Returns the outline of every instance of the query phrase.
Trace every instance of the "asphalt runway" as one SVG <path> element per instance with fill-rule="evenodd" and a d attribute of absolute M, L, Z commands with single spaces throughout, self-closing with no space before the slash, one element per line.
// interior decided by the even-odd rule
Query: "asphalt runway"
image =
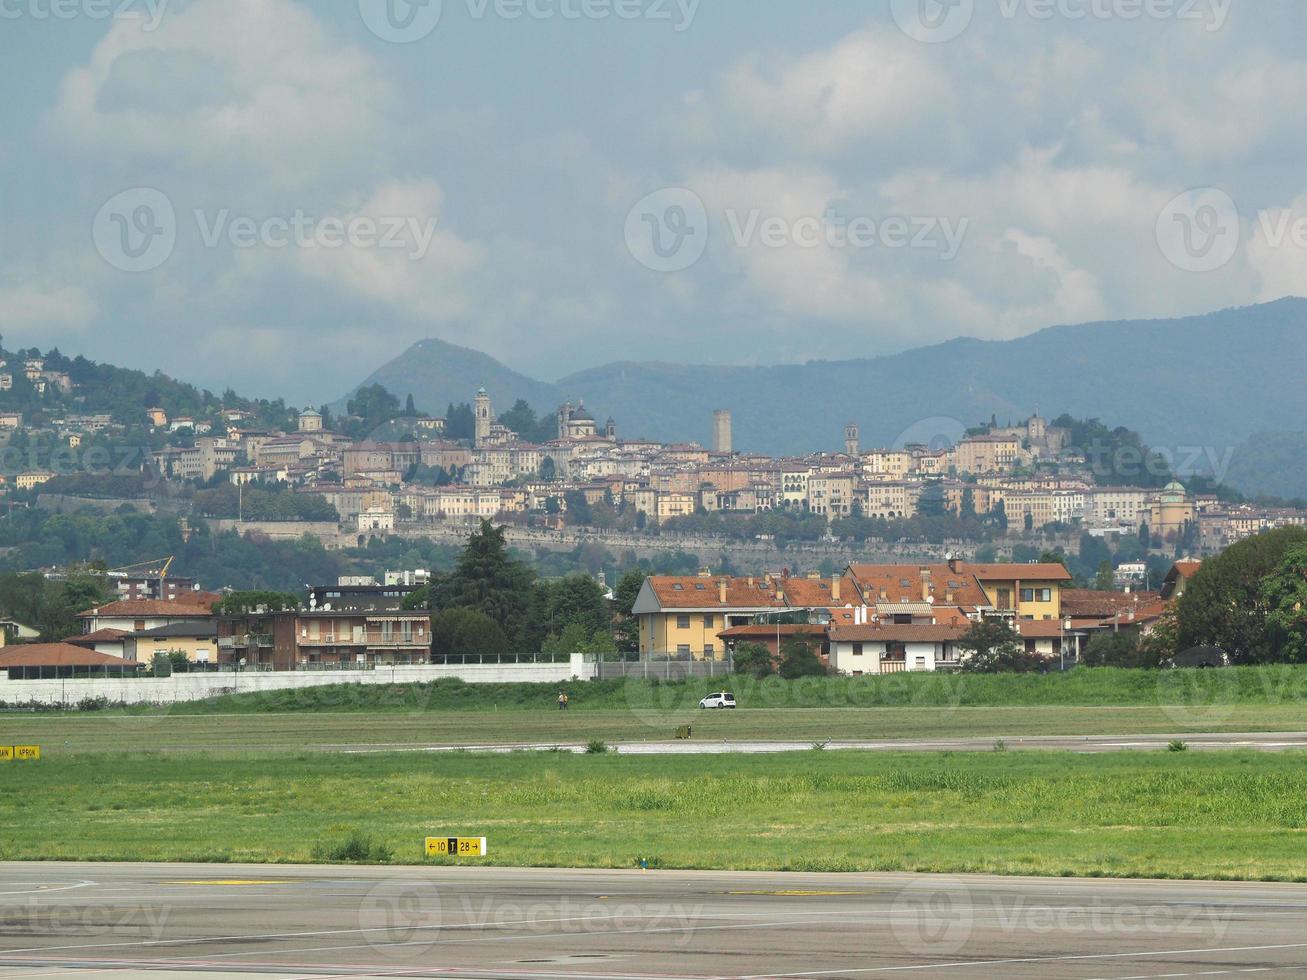
<path fill-rule="evenodd" d="M 1307 885 L 886 875 L 530 870 L 467 867 L 434 869 L 208 865 L 0 864 L 0 977 L 432 977 L 528 980 L 675 980 L 679 978 L 855 978 L 882 975 L 1027 978 L 1289 977 L 1307 974 Z"/>
<path fill-rule="evenodd" d="M 1033 736 L 909 739 L 788 741 L 772 740 L 695 740 L 620 742 L 609 743 L 609 751 L 630 755 L 685 754 L 771 753 L 809 750 L 817 743 L 830 750 L 897 752 L 992 751 L 999 740 L 1011 750 L 1046 750 L 1094 753 L 1135 750 L 1164 750 L 1172 740 L 1184 741 L 1190 749 L 1281 751 L 1307 749 L 1307 732 L 1264 732 L 1260 733 L 1168 734 L 1093 736 Z M 569 751 L 583 754 L 588 747 L 582 742 L 523 742 L 414 745 L 410 743 L 321 745 L 314 748 L 354 753 L 467 751 L 497 753 L 520 751 Z"/>

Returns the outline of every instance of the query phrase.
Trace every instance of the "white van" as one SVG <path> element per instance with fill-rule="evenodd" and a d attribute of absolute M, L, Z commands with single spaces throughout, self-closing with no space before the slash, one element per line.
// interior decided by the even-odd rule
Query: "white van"
<path fill-rule="evenodd" d="M 720 692 L 706 695 L 699 703 L 700 709 L 717 708 L 728 708 L 732 709 L 736 708 L 736 702 L 734 694 L 729 692 Z"/>

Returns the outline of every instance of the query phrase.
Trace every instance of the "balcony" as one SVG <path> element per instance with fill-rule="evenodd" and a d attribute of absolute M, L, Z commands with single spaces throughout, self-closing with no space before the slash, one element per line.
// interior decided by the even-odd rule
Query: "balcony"
<path fill-rule="evenodd" d="M 271 634 L 247 634 L 227 637 L 219 637 L 217 643 L 219 649 L 247 649 L 252 646 L 261 647 L 271 647 L 275 644 Z"/>
<path fill-rule="evenodd" d="M 350 647 L 392 649 L 408 648 L 425 649 L 430 645 L 430 638 L 424 634 L 400 634 L 360 633 L 327 634 L 300 636 L 297 643 L 301 647 Z"/>

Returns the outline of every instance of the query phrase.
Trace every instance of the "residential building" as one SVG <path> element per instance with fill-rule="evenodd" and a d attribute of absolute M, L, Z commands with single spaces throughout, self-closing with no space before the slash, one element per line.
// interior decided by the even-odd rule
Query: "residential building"
<path fill-rule="evenodd" d="M 213 617 L 212 607 L 221 597 L 213 593 L 192 592 L 173 600 L 154 599 L 113 601 L 83 611 L 77 614 L 86 635 L 105 628 L 131 633 L 184 622 L 209 621 Z"/>
<path fill-rule="evenodd" d="M 960 664 L 962 654 L 957 643 L 965 634 L 969 625 L 965 622 L 944 624 L 872 624 L 832 627 L 829 636 L 830 660 L 832 667 L 841 674 L 859 675 L 954 669 Z"/>

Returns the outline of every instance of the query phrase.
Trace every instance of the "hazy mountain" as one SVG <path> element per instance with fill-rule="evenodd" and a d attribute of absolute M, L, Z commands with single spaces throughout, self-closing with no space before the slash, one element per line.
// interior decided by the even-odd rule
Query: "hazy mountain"
<path fill-rule="evenodd" d="M 507 411 L 516 399 L 523 398 L 539 410 L 553 411 L 560 397 L 556 385 L 535 380 L 512 370 L 490 356 L 475 350 L 432 338 L 416 343 L 403 354 L 375 371 L 359 387 L 379 382 L 402 401 L 412 393 L 418 409 L 442 415 L 450 403 L 471 402 L 478 387 L 484 385 L 498 411 Z M 342 411 L 347 398 L 342 398 L 332 408 Z"/>
<path fill-rule="evenodd" d="M 623 362 L 583 370 L 550 384 L 526 378 L 478 352 L 433 340 L 418 344 L 366 380 L 381 382 L 401 397 L 412 391 L 420 408 L 442 412 L 449 401 L 468 401 L 479 384 L 486 384 L 498 408 L 507 409 L 517 397 L 527 398 L 538 411 L 550 411 L 563 399 L 581 397 L 600 421 L 612 414 L 622 435 L 710 442 L 713 409 L 732 409 L 736 448 L 780 454 L 841 447 L 845 422 L 859 422 L 864 446 L 893 444 L 906 431 L 925 438 L 996 416 L 1001 421 L 1022 418 L 1037 409 L 1049 417 L 1064 411 L 1136 429 L 1152 444 L 1175 452 L 1180 463 L 1195 450 L 1203 457 L 1223 459 L 1256 433 L 1307 430 L 1307 300 L 1290 299 L 1184 319 L 1107 322 L 1052 327 L 1012 341 L 956 340 L 889 356 L 767 367 L 739 367 Z M 1245 466 L 1240 476 L 1255 483 L 1258 477 Z"/>

